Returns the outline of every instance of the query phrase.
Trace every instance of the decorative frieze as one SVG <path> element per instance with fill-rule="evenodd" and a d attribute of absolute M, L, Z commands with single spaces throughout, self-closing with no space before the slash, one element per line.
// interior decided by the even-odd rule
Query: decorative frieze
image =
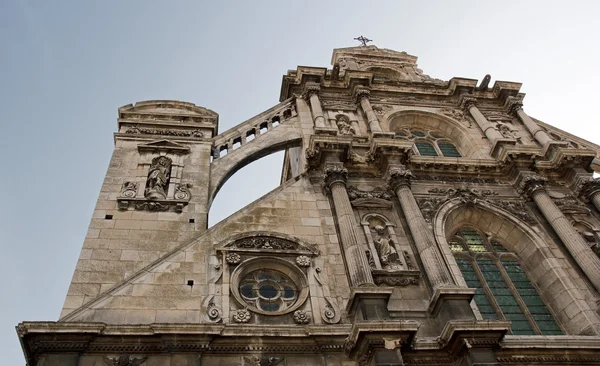
<path fill-rule="evenodd" d="M 122 354 L 117 357 L 104 357 L 104 361 L 107 365 L 114 366 L 137 366 L 142 364 L 146 361 L 147 357 L 132 357 L 128 354 Z"/>
<path fill-rule="evenodd" d="M 137 125 L 129 128 L 124 132 L 127 134 L 133 134 L 156 135 L 170 136 L 185 137 L 189 137 L 202 138 L 206 137 L 204 133 L 198 129 L 190 130 L 184 130 L 164 129 L 154 128 L 140 127 Z"/>
<path fill-rule="evenodd" d="M 281 363 L 285 359 L 282 357 L 277 357 L 269 356 L 261 355 L 263 356 L 254 355 L 252 356 L 243 356 L 244 362 L 243 366 L 275 366 Z"/>

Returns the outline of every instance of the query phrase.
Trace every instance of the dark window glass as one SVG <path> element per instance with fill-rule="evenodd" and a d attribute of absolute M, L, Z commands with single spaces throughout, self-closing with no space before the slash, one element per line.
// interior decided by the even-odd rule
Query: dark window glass
<path fill-rule="evenodd" d="M 435 149 L 431 143 L 425 142 L 416 142 L 416 145 L 420 155 L 425 156 L 438 156 L 438 155 Z"/>
<path fill-rule="evenodd" d="M 461 157 L 461 155 L 458 151 L 454 145 L 448 142 L 443 141 L 438 143 L 438 146 L 441 151 L 443 156 L 448 157 Z"/>

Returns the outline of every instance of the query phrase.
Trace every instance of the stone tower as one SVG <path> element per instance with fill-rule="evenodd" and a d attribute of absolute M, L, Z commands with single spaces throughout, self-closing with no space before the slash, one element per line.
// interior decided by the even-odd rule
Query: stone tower
<path fill-rule="evenodd" d="M 120 107 L 115 148 L 59 321 L 21 323 L 16 327 L 29 365 L 54 366 L 144 365 L 148 366 L 445 365 L 576 365 L 600 363 L 600 317 L 597 312 L 600 295 L 600 183 L 591 177 L 600 147 L 526 115 L 519 83 L 458 78 L 445 81 L 432 78 L 418 69 L 414 55 L 370 46 L 334 49 L 331 67 L 299 67 L 283 76 L 279 104 L 220 134 L 217 114 L 209 109 L 179 101 L 147 101 Z M 243 166 L 274 151 L 285 151 L 281 186 L 207 230 L 208 209 L 223 183 Z"/>

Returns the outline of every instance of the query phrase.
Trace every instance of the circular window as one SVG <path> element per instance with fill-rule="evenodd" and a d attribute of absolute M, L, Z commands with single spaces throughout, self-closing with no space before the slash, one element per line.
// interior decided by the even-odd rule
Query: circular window
<path fill-rule="evenodd" d="M 232 275 L 232 293 L 241 304 L 258 313 L 269 315 L 277 315 L 292 312 L 302 305 L 308 296 L 308 288 L 306 279 L 302 271 L 287 262 L 277 258 L 271 257 L 267 258 L 256 258 L 248 261 L 235 269 Z"/>
<path fill-rule="evenodd" d="M 239 289 L 240 295 L 247 304 L 267 312 L 278 311 L 284 311 L 290 306 L 294 304 L 298 297 L 298 291 L 293 281 L 286 275 L 279 271 L 266 269 L 251 272 L 245 275 L 240 282 Z"/>

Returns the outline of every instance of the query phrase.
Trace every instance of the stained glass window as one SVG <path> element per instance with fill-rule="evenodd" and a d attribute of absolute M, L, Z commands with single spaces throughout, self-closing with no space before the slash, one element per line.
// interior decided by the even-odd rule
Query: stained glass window
<path fill-rule="evenodd" d="M 489 240 L 476 229 L 469 227 L 462 227 L 455 234 L 453 239 L 449 241 L 450 248 L 454 252 L 456 261 L 465 281 L 470 288 L 477 289 L 474 299 L 483 319 L 499 319 L 511 321 L 511 333 L 517 335 L 560 335 L 562 332 L 534 286 L 528 278 L 520 264 L 501 243 L 495 240 Z M 467 245 L 462 246 L 461 240 Z"/>
<path fill-rule="evenodd" d="M 264 311 L 276 311 L 283 310 L 294 304 L 298 297 L 298 291 L 296 286 L 292 280 L 286 275 L 281 272 L 274 270 L 267 270 L 265 269 L 252 272 L 247 274 L 242 280 L 239 286 L 239 292 L 242 297 L 248 304 Z"/>
<path fill-rule="evenodd" d="M 458 151 L 454 145 L 448 142 L 444 141 L 440 142 L 438 142 L 438 146 L 443 156 L 448 157 L 461 157 L 460 153 Z"/>
<path fill-rule="evenodd" d="M 420 155 L 425 156 L 438 156 L 438 155 L 435 149 L 432 144 L 428 142 L 424 142 L 420 141 L 421 142 L 416 142 L 416 145 Z"/>

